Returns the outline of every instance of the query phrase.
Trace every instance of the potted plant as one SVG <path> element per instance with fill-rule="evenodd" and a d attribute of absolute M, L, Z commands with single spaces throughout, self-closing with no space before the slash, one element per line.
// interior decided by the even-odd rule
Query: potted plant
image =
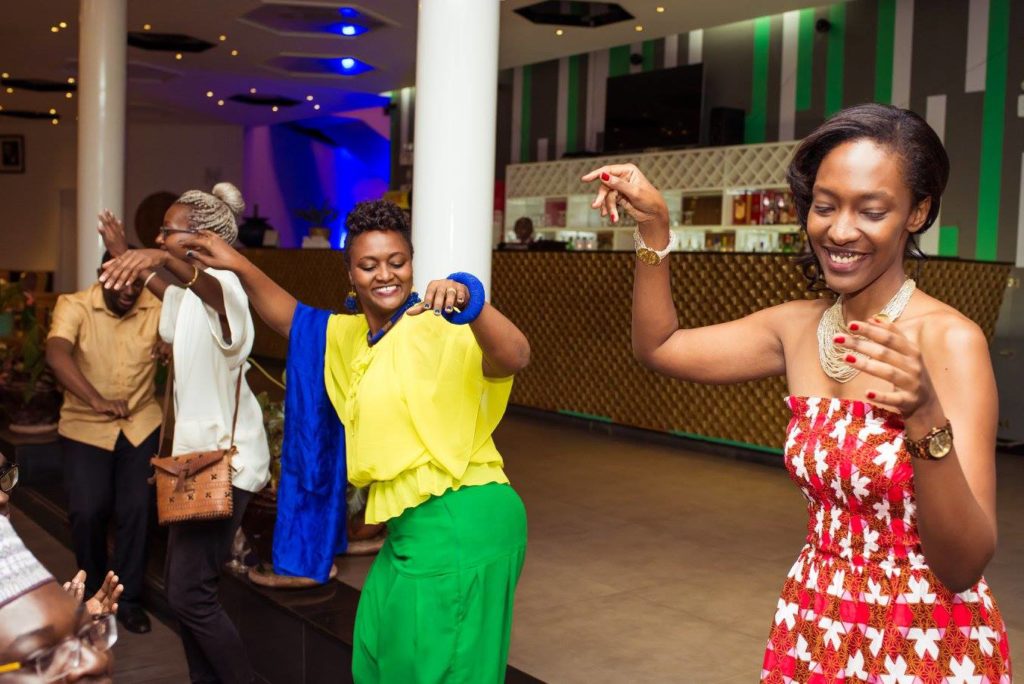
<path fill-rule="evenodd" d="M 302 248 L 330 248 L 330 225 L 338 218 L 339 212 L 325 201 L 320 207 L 312 206 L 296 211 L 295 215 L 310 225 L 309 234 L 303 238 Z"/>
<path fill-rule="evenodd" d="M 11 318 L 11 330 L 0 343 L 0 407 L 8 420 L 11 431 L 26 434 L 40 434 L 56 430 L 62 398 L 56 380 L 45 361 L 45 331 L 37 319 L 29 297 L 17 284 L 1 283 L 0 288 L 0 310 Z"/>

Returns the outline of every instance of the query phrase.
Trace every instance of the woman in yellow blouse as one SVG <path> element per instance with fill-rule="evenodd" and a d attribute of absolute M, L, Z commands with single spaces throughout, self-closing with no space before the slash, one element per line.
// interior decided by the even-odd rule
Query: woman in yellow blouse
<path fill-rule="evenodd" d="M 366 522 L 389 522 L 389 538 L 372 567 L 361 597 L 355 625 L 353 671 L 356 682 L 497 682 L 504 681 L 515 589 L 525 554 L 526 522 L 523 504 L 509 484 L 491 436 L 506 408 L 514 374 L 528 364 L 530 349 L 526 338 L 516 326 L 486 301 L 480 281 L 463 273 L 429 283 L 422 301 L 413 291 L 412 248 L 406 214 L 391 202 L 377 201 L 358 204 L 347 219 L 346 260 L 359 315 L 324 315 L 323 387 L 345 430 L 348 481 L 369 488 Z M 317 316 L 215 235 L 202 234 L 188 245 L 199 262 L 236 272 L 261 318 L 284 336 L 294 335 Z"/>

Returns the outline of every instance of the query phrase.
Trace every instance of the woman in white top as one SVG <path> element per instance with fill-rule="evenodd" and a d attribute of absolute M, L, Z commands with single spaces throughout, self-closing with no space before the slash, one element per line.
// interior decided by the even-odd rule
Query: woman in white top
<path fill-rule="evenodd" d="M 221 449 L 230 446 L 236 382 L 241 378 L 235 444 L 239 453 L 232 459 L 233 515 L 231 519 L 173 524 L 169 531 L 165 582 L 168 602 L 181 623 L 181 635 L 193 682 L 250 682 L 254 677 L 239 635 L 217 598 L 220 569 L 229 556 L 231 543 L 251 495 L 264 487 L 269 479 L 269 452 L 260 408 L 244 377 L 254 333 L 247 297 L 235 273 L 205 267 L 192 259 L 180 243 L 197 233 L 207 230 L 232 243 L 237 237 L 237 218 L 245 208 L 240 192 L 230 183 L 219 183 L 210 194 L 196 190 L 186 192 L 167 210 L 158 240 L 161 249 L 127 249 L 122 226 L 108 211 L 100 216 L 100 232 L 115 259 L 104 265 L 103 286 L 118 289 L 141 278 L 149 289 L 164 301 L 159 330 L 161 337 L 173 346 L 175 423 L 172 454 Z M 165 281 L 160 269 L 180 280 L 181 286 Z"/>

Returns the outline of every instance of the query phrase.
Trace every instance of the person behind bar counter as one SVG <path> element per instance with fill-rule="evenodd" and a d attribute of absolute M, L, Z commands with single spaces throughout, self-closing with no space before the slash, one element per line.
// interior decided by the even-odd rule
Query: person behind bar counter
<path fill-rule="evenodd" d="M 314 349 L 308 360 L 315 378 L 301 389 L 303 394 L 326 393 L 337 419 L 345 426 L 348 479 L 356 486 L 369 486 L 365 522 L 388 522 L 389 536 L 372 566 L 360 598 L 355 625 L 352 668 L 355 682 L 502 682 L 505 676 L 515 590 L 522 567 L 526 544 L 526 518 L 522 501 L 509 484 L 492 437 L 506 407 L 514 374 L 526 366 L 531 349 L 522 331 L 486 301 L 483 285 L 474 277 L 461 272 L 427 284 L 422 302 L 413 290 L 413 252 L 407 215 L 390 201 L 359 202 L 346 219 L 345 259 L 353 289 L 345 307 L 362 311 L 357 315 L 332 314 L 305 307 L 221 239 L 206 234 L 187 242 L 201 263 L 237 273 L 259 315 L 282 336 L 290 336 L 290 351 Z"/>
<path fill-rule="evenodd" d="M 982 574 L 996 547 L 995 466 L 997 395 L 985 334 L 964 315 L 918 289 L 904 271 L 903 259 L 916 253 L 915 239 L 935 221 L 949 172 L 947 153 L 929 125 L 915 113 L 887 105 L 865 104 L 841 111 L 803 139 L 786 174 L 810 248 L 804 266 L 812 285 L 829 289 L 836 298 L 792 301 L 731 322 L 694 329 L 680 329 L 670 287 L 668 210 L 660 192 L 632 164 L 601 167 L 582 178 L 601 183 L 593 206 L 618 221 L 620 206 L 638 221 L 632 336 L 634 355 L 646 368 L 687 381 L 713 384 L 736 383 L 783 375 L 788 380 L 791 417 L 784 451 L 787 468 L 809 502 L 808 540 L 784 583 L 764 655 L 761 677 L 764 682 L 940 680 L 1010 682 L 1010 667 L 1006 627 Z"/>

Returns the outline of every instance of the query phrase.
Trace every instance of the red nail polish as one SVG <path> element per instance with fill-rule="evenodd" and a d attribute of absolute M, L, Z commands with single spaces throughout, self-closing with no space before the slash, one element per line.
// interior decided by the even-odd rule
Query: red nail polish
<path fill-rule="evenodd" d="M 851 364 L 856 362 L 856 357 L 852 355 L 848 355 L 844 358 L 847 363 L 851 363 Z"/>
<path fill-rule="evenodd" d="M 841 336 L 837 336 L 833 339 L 835 343 L 841 344 L 845 342 L 845 337 Z"/>
<path fill-rule="evenodd" d="M 868 392 L 867 394 L 867 398 L 870 399 L 875 399 L 876 395 L 874 392 Z"/>
<path fill-rule="evenodd" d="M 856 331 L 859 330 L 859 325 L 855 323 L 851 323 L 848 328 L 852 331 Z"/>
<path fill-rule="evenodd" d="M 607 173 L 602 173 L 600 178 L 604 181 L 609 181 L 611 176 Z"/>

